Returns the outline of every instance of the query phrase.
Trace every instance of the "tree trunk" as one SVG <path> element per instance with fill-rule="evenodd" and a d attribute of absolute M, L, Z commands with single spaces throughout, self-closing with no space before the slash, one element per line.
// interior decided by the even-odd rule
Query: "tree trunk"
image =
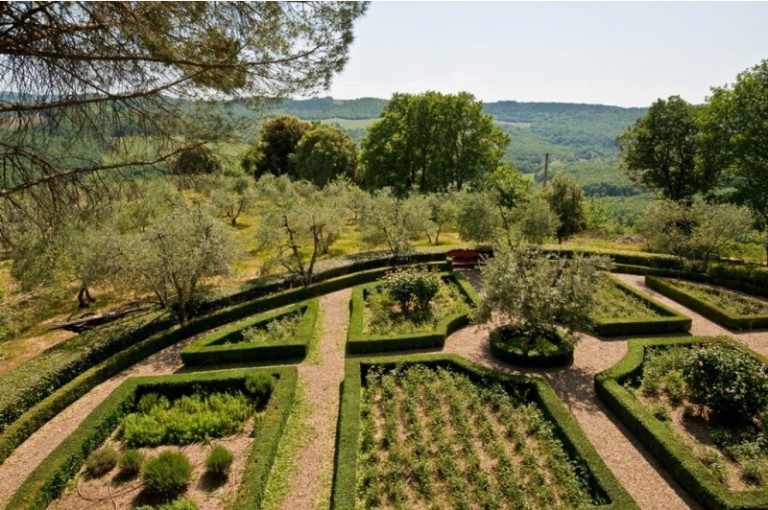
<path fill-rule="evenodd" d="M 79 304 L 79 308 L 81 309 L 85 308 L 89 308 L 91 303 L 94 303 L 96 300 L 92 298 L 89 292 L 88 286 L 86 284 L 82 284 L 79 291 L 77 296 Z"/>

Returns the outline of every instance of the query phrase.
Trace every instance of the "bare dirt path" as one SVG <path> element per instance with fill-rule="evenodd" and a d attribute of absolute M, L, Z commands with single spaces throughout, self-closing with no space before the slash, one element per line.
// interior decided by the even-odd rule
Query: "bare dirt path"
<path fill-rule="evenodd" d="M 323 316 L 322 329 L 323 333 L 319 347 L 320 363 L 315 365 L 303 363 L 299 367 L 299 377 L 306 389 L 306 398 L 311 407 L 311 411 L 302 424 L 309 432 L 313 438 L 306 447 L 301 449 L 297 457 L 289 492 L 282 504 L 282 508 L 288 510 L 311 510 L 317 507 L 327 508 L 330 502 L 330 483 L 333 467 L 337 416 L 339 408 L 339 388 L 344 376 L 345 345 L 349 314 L 350 288 L 320 297 L 320 307 Z"/>

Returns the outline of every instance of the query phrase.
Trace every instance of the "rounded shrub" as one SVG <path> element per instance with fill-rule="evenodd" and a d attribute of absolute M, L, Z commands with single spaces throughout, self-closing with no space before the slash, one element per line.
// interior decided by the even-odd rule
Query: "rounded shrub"
<path fill-rule="evenodd" d="M 144 457 L 142 453 L 136 449 L 128 448 L 123 451 L 119 460 L 119 466 L 122 472 L 127 475 L 134 475 L 138 474 L 144 461 Z"/>
<path fill-rule="evenodd" d="M 223 477 L 227 475 L 234 459 L 232 452 L 223 446 L 219 445 L 215 445 L 212 449 L 205 462 L 206 469 L 214 475 Z"/>
<path fill-rule="evenodd" d="M 515 325 L 505 325 L 493 330 L 490 335 L 490 349 L 493 356 L 500 360 L 514 365 L 530 367 L 552 367 L 568 365 L 573 362 L 574 344 L 556 330 L 538 334 L 535 338 L 531 338 L 530 333 L 521 329 Z"/>
<path fill-rule="evenodd" d="M 144 463 L 142 471 L 146 491 L 153 496 L 170 499 L 182 493 L 186 488 L 190 480 L 192 472 L 192 467 L 187 457 L 182 453 L 170 451 L 165 451 Z"/>
<path fill-rule="evenodd" d="M 733 346 L 720 343 L 691 350 L 683 371 L 684 378 L 689 390 L 689 400 L 694 403 L 706 406 L 711 412 L 714 419 L 722 423 L 739 425 L 752 423 L 757 416 L 768 406 L 768 367 L 748 353 Z"/>
<path fill-rule="evenodd" d="M 260 372 L 258 373 L 248 375 L 245 380 L 245 387 L 248 393 L 258 400 L 260 405 L 265 405 L 271 395 L 274 388 L 274 380 L 272 376 L 266 373 Z"/>
<path fill-rule="evenodd" d="M 104 447 L 92 452 L 88 457 L 85 462 L 87 473 L 91 476 L 97 477 L 105 474 L 112 470 L 118 463 L 118 453 L 113 447 Z"/>
<path fill-rule="evenodd" d="M 428 308 L 431 301 L 439 292 L 441 280 L 437 273 L 409 268 L 392 271 L 383 277 L 383 290 L 399 304 L 402 312 L 410 312 L 412 303 L 416 310 L 424 310 Z"/>

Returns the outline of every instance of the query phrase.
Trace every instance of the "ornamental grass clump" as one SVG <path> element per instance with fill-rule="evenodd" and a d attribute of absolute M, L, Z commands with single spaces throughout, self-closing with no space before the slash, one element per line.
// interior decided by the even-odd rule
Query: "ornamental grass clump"
<path fill-rule="evenodd" d="M 212 474 L 219 477 L 226 477 L 228 474 L 234 459 L 232 452 L 223 446 L 219 445 L 215 445 L 206 459 L 205 464 L 207 470 Z"/>
<path fill-rule="evenodd" d="M 120 456 L 119 462 L 120 470 L 124 475 L 131 476 L 138 474 L 140 472 L 144 459 L 144 455 L 136 449 L 129 448 L 124 450 Z"/>
<path fill-rule="evenodd" d="M 108 447 L 104 447 L 92 452 L 85 461 L 87 474 L 93 477 L 99 477 L 111 471 L 118 464 L 118 453 L 114 448 Z"/>

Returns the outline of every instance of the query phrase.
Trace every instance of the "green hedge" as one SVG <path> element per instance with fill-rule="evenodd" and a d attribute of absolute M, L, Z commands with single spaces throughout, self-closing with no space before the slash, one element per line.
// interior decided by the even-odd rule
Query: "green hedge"
<path fill-rule="evenodd" d="M 672 433 L 670 429 L 651 414 L 623 385 L 627 381 L 637 376 L 641 371 L 646 347 L 688 344 L 730 340 L 696 337 L 683 337 L 685 338 L 631 340 L 626 356 L 610 369 L 595 375 L 595 389 L 601 400 L 656 458 L 670 473 L 678 483 L 707 508 L 722 510 L 730 510 L 763 509 L 768 508 L 768 490 L 730 491 L 695 457 L 690 449 Z M 766 358 L 753 353 L 761 361 L 768 362 Z"/>
<path fill-rule="evenodd" d="M 287 308 L 259 315 L 233 324 L 193 343 L 181 351 L 180 356 L 185 365 L 198 365 L 236 363 L 247 361 L 263 361 L 293 359 L 303 359 L 307 353 L 307 347 L 315 328 L 319 311 L 319 299 L 313 299 Z M 224 343 L 230 340 L 242 340 L 242 331 L 247 328 L 261 324 L 294 313 L 300 313 L 302 318 L 295 335 L 289 341 L 258 343 L 241 342 L 235 343 Z"/>
<path fill-rule="evenodd" d="M 122 384 L 86 418 L 77 429 L 38 466 L 12 497 L 6 508 L 10 510 L 44 510 L 51 501 L 58 497 L 83 464 L 86 457 L 109 437 L 118 425 L 120 418 L 132 410 L 139 396 L 151 391 L 172 396 L 191 393 L 201 388 L 214 391 L 245 390 L 245 377 L 249 374 L 258 371 L 270 373 L 278 379 L 262 418 L 258 420 L 243 479 L 237 497 L 236 508 L 256 508 L 260 506 L 279 440 L 292 405 L 297 385 L 297 370 L 291 367 L 267 369 L 245 369 L 228 371 L 162 376 L 130 378 Z"/>
<path fill-rule="evenodd" d="M 182 326 L 173 326 L 167 330 L 140 341 L 78 375 L 62 386 L 42 388 L 48 396 L 37 402 L 33 399 L 8 398 L 6 402 L 16 402 L 20 409 L 15 410 L 16 415 L 23 414 L 0 433 L 0 461 L 5 460 L 18 445 L 57 414 L 97 385 L 149 356 L 182 340 L 211 329 L 252 315 L 338 290 L 372 281 L 384 275 L 389 269 L 383 268 L 349 275 L 309 286 L 282 292 L 226 309 L 193 320 Z M 9 381 L 3 393 L 11 395 L 26 394 L 23 380 L 19 382 Z M 437 268 L 444 268 L 446 263 L 432 265 Z"/>
<path fill-rule="evenodd" d="M 598 336 L 638 335 L 686 332 L 691 328 L 692 320 L 684 315 L 638 291 L 633 287 L 610 276 L 612 281 L 621 291 L 645 302 L 648 307 L 664 317 L 651 319 L 647 318 L 628 318 L 622 319 L 594 318 L 593 330 Z"/>
<path fill-rule="evenodd" d="M 508 387 L 530 387 L 529 395 L 539 405 L 547 419 L 552 421 L 557 435 L 572 458 L 582 460 L 589 471 L 589 480 L 592 491 L 610 501 L 607 505 L 592 507 L 607 510 L 632 510 L 640 508 L 616 479 L 604 463 L 575 420 L 548 383 L 544 379 L 508 375 L 483 368 L 455 355 L 412 355 L 405 357 L 390 357 L 347 360 L 345 367 L 345 376 L 342 388 L 339 418 L 337 426 L 337 446 L 331 506 L 332 510 L 354 510 L 356 502 L 356 482 L 361 390 L 367 370 L 376 365 L 393 366 L 402 363 L 418 363 L 451 368 L 466 374 L 478 383 L 499 382 Z"/>
<path fill-rule="evenodd" d="M 496 358 L 510 364 L 526 367 L 536 367 L 540 368 L 557 367 L 568 365 L 573 362 L 574 345 L 570 342 L 562 340 L 558 350 L 553 353 L 545 353 L 534 350 L 532 350 L 525 354 L 519 349 L 512 348 L 502 337 L 505 331 L 514 329 L 514 326 L 504 325 L 491 331 L 489 340 L 491 354 Z"/>
<path fill-rule="evenodd" d="M 768 327 L 768 315 L 734 315 L 723 309 L 709 302 L 700 299 L 676 285 L 671 281 L 657 277 L 647 276 L 645 282 L 647 286 L 697 312 L 715 322 L 732 330 L 743 330 L 763 328 Z"/>
<path fill-rule="evenodd" d="M 351 353 L 365 353 L 427 348 L 442 347 L 447 336 L 454 331 L 468 324 L 469 319 L 467 314 L 451 315 L 440 320 L 434 331 L 422 333 L 395 335 L 363 335 L 364 317 L 364 292 L 381 284 L 373 283 L 368 285 L 360 286 L 353 289 L 350 304 L 350 323 L 348 331 L 347 351 Z M 456 284 L 464 296 L 473 306 L 477 304 L 479 298 L 471 285 L 461 274 L 454 272 L 441 273 L 442 277 Z"/>

